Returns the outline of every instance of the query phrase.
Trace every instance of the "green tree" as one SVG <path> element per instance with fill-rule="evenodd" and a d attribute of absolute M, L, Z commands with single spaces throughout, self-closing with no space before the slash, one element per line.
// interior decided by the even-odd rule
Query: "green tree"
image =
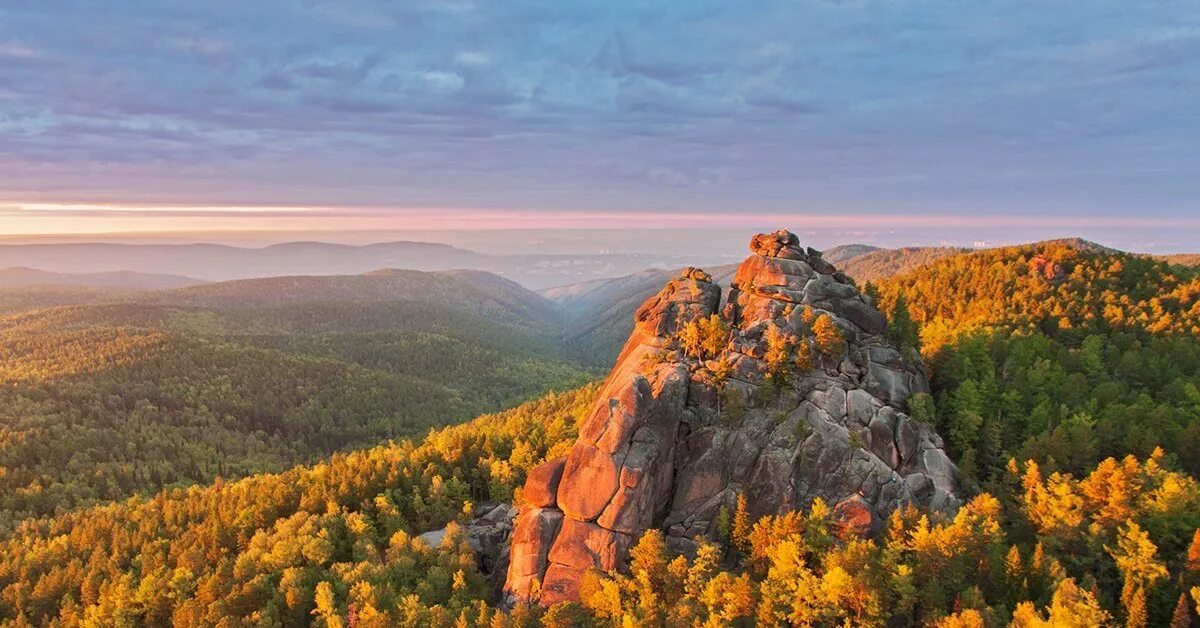
<path fill-rule="evenodd" d="M 888 319 L 886 334 L 891 340 L 901 347 L 909 348 L 920 351 L 920 340 L 919 327 L 913 319 L 908 307 L 904 292 L 900 291 L 897 295 L 893 303 Z"/>

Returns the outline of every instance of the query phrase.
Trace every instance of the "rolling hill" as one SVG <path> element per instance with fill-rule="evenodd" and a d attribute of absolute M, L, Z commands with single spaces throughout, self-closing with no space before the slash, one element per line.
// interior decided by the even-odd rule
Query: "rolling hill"
<path fill-rule="evenodd" d="M 875 283 L 882 310 L 890 313 L 893 324 L 909 319 L 915 322 L 935 393 L 936 409 L 931 416 L 966 472 L 985 482 L 1002 482 L 1008 456 L 1038 461 L 1046 469 L 1082 474 L 1105 456 L 1151 456 L 1159 447 L 1191 473 L 1200 474 L 1200 465 L 1193 454 L 1200 441 L 1200 277 L 1148 256 L 1125 253 L 1075 239 L 985 250 L 949 257 Z"/>
<path fill-rule="evenodd" d="M 969 251 L 969 249 L 946 247 L 905 247 L 896 249 L 878 249 L 848 258 L 841 262 L 829 260 L 841 270 L 860 283 L 868 282 L 907 272 L 936 260 Z"/>
<path fill-rule="evenodd" d="M 186 276 L 120 271 L 93 273 L 59 273 L 23 267 L 0 268 L 0 287 L 39 286 L 84 286 L 132 290 L 155 290 L 191 286 L 204 283 L 204 281 Z"/>
<path fill-rule="evenodd" d="M 292 306 L 319 303 L 377 303 L 401 301 L 420 302 L 449 306 L 498 320 L 536 326 L 552 326 L 560 324 L 558 308 L 538 295 L 514 282 L 486 272 L 463 270 L 428 272 L 412 270 L 384 269 L 357 275 L 289 276 L 226 281 L 160 292 L 142 300 L 178 306 L 195 306 L 224 309 Z"/>
<path fill-rule="evenodd" d="M 1189 267 L 1200 267 L 1200 254 L 1193 253 L 1189 254 L 1177 254 L 1157 256 L 1160 259 L 1174 265 Z"/>
<path fill-rule="evenodd" d="M 46 307 L 123 300 L 144 292 L 198 285 L 204 281 L 182 276 L 122 271 L 95 273 L 58 273 L 23 267 L 0 268 L 0 313 Z"/>
<path fill-rule="evenodd" d="M 930 395 L 910 398 L 911 417 L 935 426 L 961 470 L 977 480 L 975 496 L 952 518 L 906 510 L 889 519 L 880 533 L 863 539 L 847 532 L 836 504 L 801 505 L 798 512 L 757 518 L 741 509 L 725 513 L 724 532 L 680 558 L 654 534 L 642 536 L 628 573 L 597 578 L 579 605 L 549 609 L 520 605 L 505 611 L 495 588 L 504 566 L 488 551 L 505 530 L 495 503 L 528 499 L 521 486 L 540 464 L 568 453 L 598 391 L 596 386 L 544 397 L 524 406 L 435 431 L 419 442 L 396 442 L 329 457 L 309 465 L 204 486 L 168 487 L 160 493 L 27 521 L 0 538 L 0 620 L 75 623 L 302 625 L 308 623 L 375 625 L 606 625 L 619 618 L 781 624 L 794 615 L 854 625 L 1108 625 L 1139 604 L 1150 626 L 1190 612 L 1189 589 L 1197 576 L 1186 557 L 1199 551 L 1200 488 L 1194 451 L 1200 444 L 1200 350 L 1196 280 L 1147 257 L 1052 242 L 950 256 L 874 284 L 895 329 L 901 309 L 919 323 L 932 376 Z M 242 332 L 268 324 L 245 316 L 289 307 L 202 309 L 158 304 L 159 311 L 190 312 Z M 1122 597 L 1133 552 L 1162 576 Z M 146 331 L 147 338 L 110 337 L 108 366 L 123 364 L 123 346 L 154 346 L 162 338 Z M 603 286 L 593 285 L 556 296 L 597 307 Z M 293 321 L 275 336 L 308 341 L 310 324 Z M 380 303 L 351 303 L 342 307 L 382 307 Z M 422 538 L 442 538 L 436 548 Z"/>
<path fill-rule="evenodd" d="M 550 389 L 578 385 L 595 375 L 572 359 L 562 343 L 557 309 L 534 293 L 501 278 L 478 272 L 383 271 L 348 277 L 289 277 L 239 281 L 125 295 L 115 301 L 26 310 L 0 318 L 0 529 L 28 516 L 38 516 L 147 491 L 279 469 L 348 448 L 362 447 L 512 405 Z"/>

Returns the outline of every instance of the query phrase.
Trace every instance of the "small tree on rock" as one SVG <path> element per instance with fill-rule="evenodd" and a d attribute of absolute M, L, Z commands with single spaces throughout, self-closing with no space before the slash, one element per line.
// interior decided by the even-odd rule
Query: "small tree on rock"
<path fill-rule="evenodd" d="M 813 331 L 816 344 L 822 353 L 836 360 L 841 358 L 845 350 L 845 342 L 840 331 L 831 317 L 826 314 L 818 315 L 813 324 Z"/>

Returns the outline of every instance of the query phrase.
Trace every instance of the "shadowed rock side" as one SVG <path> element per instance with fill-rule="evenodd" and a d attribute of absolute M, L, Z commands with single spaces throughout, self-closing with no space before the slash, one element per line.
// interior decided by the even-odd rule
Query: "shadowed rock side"
<path fill-rule="evenodd" d="M 886 319 L 861 296 L 851 281 L 811 249 L 803 250 L 789 231 L 756 235 L 751 242 L 752 255 L 741 264 L 723 309 L 720 290 L 703 271 L 687 268 L 637 310 L 635 327 L 567 458 L 547 462 L 532 472 L 522 493 L 527 503 L 517 517 L 505 590 L 510 600 L 536 598 L 544 604 L 577 599 L 580 580 L 587 569 L 618 570 L 641 531 L 653 526 L 665 530 L 672 545 L 686 551 L 698 536 L 715 537 L 717 513 L 724 507 L 732 512 L 739 494 L 744 494 L 752 517 L 805 507 L 818 497 L 831 504 L 845 525 L 867 535 L 902 503 L 949 511 L 959 507 L 957 470 L 944 453 L 940 437 L 905 414 L 908 395 L 929 390 L 921 365 L 906 359 L 883 335 Z M 716 313 L 724 323 L 715 354 L 681 342 L 680 334 L 691 322 L 708 321 Z M 780 347 L 786 347 L 786 373 L 780 376 Z"/>

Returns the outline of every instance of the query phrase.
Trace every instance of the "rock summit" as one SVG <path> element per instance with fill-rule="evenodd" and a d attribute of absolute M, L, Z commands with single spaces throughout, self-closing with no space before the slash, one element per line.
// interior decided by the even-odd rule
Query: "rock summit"
<path fill-rule="evenodd" d="M 874 534 L 889 514 L 904 504 L 950 512 L 961 504 L 958 474 L 936 432 L 907 415 L 909 396 L 929 390 L 917 352 L 902 349 L 885 337 L 886 320 L 853 283 L 811 248 L 801 248 L 795 234 L 784 230 L 755 236 L 726 296 L 705 271 L 688 267 L 636 311 L 634 328 L 567 457 L 544 463 L 529 474 L 512 537 L 505 592 L 511 599 L 535 600 L 545 604 L 577 599 L 580 581 L 587 569 L 620 570 L 639 534 L 652 527 L 663 530 L 672 546 L 684 552 L 700 537 L 715 538 L 720 510 L 732 513 L 741 494 L 752 517 L 804 508 L 818 498 L 828 503 L 841 524 L 856 534 Z"/>

